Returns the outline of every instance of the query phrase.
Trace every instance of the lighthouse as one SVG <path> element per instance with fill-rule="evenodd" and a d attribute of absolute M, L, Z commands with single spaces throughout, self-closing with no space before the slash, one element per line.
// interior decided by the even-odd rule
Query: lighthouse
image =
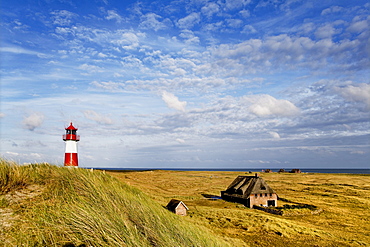
<path fill-rule="evenodd" d="M 73 126 L 72 122 L 71 122 L 69 127 L 65 129 L 67 134 L 63 135 L 63 140 L 66 142 L 64 166 L 78 166 L 78 160 L 77 143 L 80 139 L 80 135 L 77 135 L 77 131 L 78 129 Z"/>

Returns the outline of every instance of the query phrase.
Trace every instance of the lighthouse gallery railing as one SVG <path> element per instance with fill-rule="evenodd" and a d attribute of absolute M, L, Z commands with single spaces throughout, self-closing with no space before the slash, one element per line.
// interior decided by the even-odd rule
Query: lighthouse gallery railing
<path fill-rule="evenodd" d="M 70 134 L 66 134 L 64 135 L 63 136 L 63 140 L 74 140 L 78 141 L 80 140 L 80 136 L 78 135 Z"/>

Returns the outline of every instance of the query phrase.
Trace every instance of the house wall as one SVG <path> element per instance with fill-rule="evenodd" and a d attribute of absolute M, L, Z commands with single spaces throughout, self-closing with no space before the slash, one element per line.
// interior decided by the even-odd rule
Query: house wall
<path fill-rule="evenodd" d="M 185 216 L 187 214 L 187 210 L 181 203 L 176 207 L 175 212 L 175 214 Z"/>
<path fill-rule="evenodd" d="M 251 194 L 250 197 L 250 203 L 249 207 L 251 208 L 254 206 L 252 205 L 263 206 L 268 206 L 268 200 L 274 200 L 275 202 L 275 206 L 277 206 L 277 194 L 273 193 L 271 196 L 270 193 L 263 193 L 261 194 Z"/>

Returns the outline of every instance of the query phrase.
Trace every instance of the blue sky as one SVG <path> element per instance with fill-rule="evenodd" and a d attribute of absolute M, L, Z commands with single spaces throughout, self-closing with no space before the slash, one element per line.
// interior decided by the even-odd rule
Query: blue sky
<path fill-rule="evenodd" d="M 78 129 L 82 140 L 78 143 L 80 167 L 166 168 L 369 168 L 370 152 L 370 120 L 369 1 L 238 0 L 116 1 L 107 0 L 77 1 L 62 0 L 18 1 L 3 0 L 1 6 L 1 103 L 0 107 L 1 156 L 21 163 L 40 162 L 63 163 L 64 147 L 62 136 L 71 120 Z"/>

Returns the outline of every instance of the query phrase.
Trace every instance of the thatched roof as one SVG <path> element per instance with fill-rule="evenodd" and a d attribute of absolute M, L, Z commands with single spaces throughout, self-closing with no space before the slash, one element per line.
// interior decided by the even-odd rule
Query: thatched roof
<path fill-rule="evenodd" d="M 257 176 L 238 176 L 229 186 L 225 192 L 226 193 L 230 195 L 234 195 L 240 198 L 248 199 L 251 194 L 256 194 L 275 193 L 275 191 L 260 177 L 256 175 Z"/>

